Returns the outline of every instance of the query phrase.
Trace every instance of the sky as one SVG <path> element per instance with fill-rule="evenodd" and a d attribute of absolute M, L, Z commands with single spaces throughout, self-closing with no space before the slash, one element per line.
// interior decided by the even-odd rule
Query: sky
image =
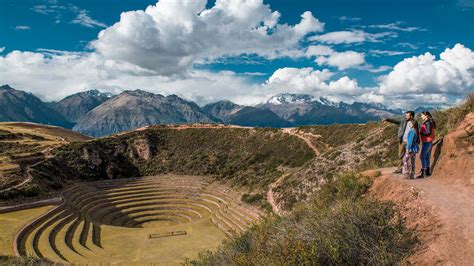
<path fill-rule="evenodd" d="M 0 83 L 33 93 L 46 101 L 54 101 L 76 92 L 92 89 L 115 93 L 132 89 L 140 89 L 166 95 L 175 94 L 202 104 L 222 100 L 229 100 L 242 104 L 257 104 L 278 93 L 301 93 L 350 103 L 356 101 L 381 103 L 391 107 L 410 108 L 418 106 L 444 106 L 458 103 L 474 90 L 474 0 L 401 0 L 397 1 L 375 0 L 301 0 L 297 1 L 283 0 L 153 0 L 21 0 L 0 0 Z"/>

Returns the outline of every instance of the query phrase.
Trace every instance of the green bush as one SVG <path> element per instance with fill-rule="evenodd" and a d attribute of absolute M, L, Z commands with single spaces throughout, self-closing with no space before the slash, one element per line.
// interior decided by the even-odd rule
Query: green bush
<path fill-rule="evenodd" d="M 242 195 L 242 201 L 249 204 L 256 204 L 254 203 L 259 202 L 265 198 L 263 195 L 264 194 L 259 193 L 255 194 L 250 194 L 246 193 Z"/>
<path fill-rule="evenodd" d="M 36 184 L 32 183 L 29 183 L 19 188 L 20 193 L 24 196 L 27 197 L 34 197 L 39 195 L 41 191 L 40 186 Z"/>
<path fill-rule="evenodd" d="M 206 251 L 200 254 L 197 260 L 187 260 L 185 264 L 200 265 L 300 265 L 387 265 L 398 264 L 409 255 L 416 242 L 412 232 L 406 229 L 396 210 L 392 204 L 377 201 L 363 197 L 370 185 L 370 178 L 350 173 L 342 176 L 324 186 L 321 191 L 310 203 L 297 207 L 288 217 L 270 217 L 243 234 L 226 242 L 215 252 Z"/>
<path fill-rule="evenodd" d="M 242 195 L 241 200 L 246 203 L 249 204 L 260 207 L 261 208 L 264 210 L 271 211 L 272 209 L 271 205 L 268 202 L 266 198 L 266 194 L 262 192 L 263 193 L 246 193 Z"/>

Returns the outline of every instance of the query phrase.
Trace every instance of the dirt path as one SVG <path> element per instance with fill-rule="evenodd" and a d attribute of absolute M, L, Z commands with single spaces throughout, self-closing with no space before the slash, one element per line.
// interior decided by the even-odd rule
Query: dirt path
<path fill-rule="evenodd" d="M 292 173 L 286 173 L 279 177 L 276 181 L 271 184 L 268 191 L 267 192 L 267 200 L 268 202 L 272 207 L 273 212 L 279 215 L 282 215 L 282 212 L 279 207 L 277 203 L 275 202 L 273 189 L 282 182 L 285 178 L 291 174 Z M 282 129 L 282 131 L 287 134 L 297 137 L 303 140 L 308 146 L 308 147 L 312 149 L 316 156 L 320 156 L 321 152 L 314 146 L 310 139 L 309 139 L 303 134 L 298 134 L 295 128 L 286 128 Z"/>
<path fill-rule="evenodd" d="M 300 133 L 294 128 L 283 128 L 282 130 L 283 132 L 293 136 L 295 136 L 301 139 L 313 150 L 317 157 L 321 155 L 321 153 L 313 144 L 310 139 L 307 138 L 304 134 L 305 133 Z"/>
<path fill-rule="evenodd" d="M 29 172 L 30 168 L 30 166 L 25 166 L 26 168 L 24 172 L 26 177 L 19 183 L 15 185 L 5 189 L 1 190 L 0 191 L 1 192 L 7 192 L 13 189 L 15 189 L 19 188 L 28 183 L 32 181 L 33 177 L 32 176 Z"/>
<path fill-rule="evenodd" d="M 29 202 L 21 203 L 13 205 L 4 206 L 0 206 L 0 214 L 13 211 L 17 211 L 27 209 L 50 205 L 57 205 L 63 201 L 63 198 L 59 197 L 55 197 L 57 198 L 51 198 L 45 199 Z"/>
<path fill-rule="evenodd" d="M 282 213 L 279 207 L 274 198 L 274 196 L 273 189 L 286 178 L 289 174 L 288 172 L 288 174 L 284 174 L 279 177 L 276 181 L 271 184 L 268 191 L 267 192 L 267 200 L 268 202 L 272 207 L 273 212 L 279 215 L 282 215 Z"/>
<path fill-rule="evenodd" d="M 414 255 L 413 262 L 421 264 L 433 264 L 438 263 L 450 265 L 472 265 L 474 258 L 474 188 L 454 184 L 441 179 L 431 178 L 411 180 L 404 179 L 402 175 L 392 174 L 394 168 L 381 169 L 383 175 L 374 182 L 375 190 L 379 189 L 379 198 L 391 200 L 399 203 L 407 209 L 406 213 L 417 214 L 407 218 L 407 226 L 416 224 L 420 239 L 426 246 L 421 249 Z M 409 200 L 402 194 L 408 190 L 413 197 Z"/>

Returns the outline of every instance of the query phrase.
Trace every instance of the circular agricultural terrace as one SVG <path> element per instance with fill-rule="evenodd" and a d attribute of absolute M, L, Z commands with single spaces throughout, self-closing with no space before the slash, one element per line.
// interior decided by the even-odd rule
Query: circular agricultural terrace
<path fill-rule="evenodd" d="M 62 203 L 24 226 L 16 236 L 13 249 L 17 255 L 45 258 L 55 262 L 72 263 L 102 262 L 109 263 L 132 262 L 176 262 L 185 257 L 194 256 L 200 251 L 217 247 L 226 236 L 241 232 L 257 221 L 262 214 L 259 210 L 240 202 L 240 194 L 220 184 L 214 183 L 203 177 L 189 176 L 165 175 L 135 179 L 103 181 L 84 183 L 69 188 L 62 192 Z"/>

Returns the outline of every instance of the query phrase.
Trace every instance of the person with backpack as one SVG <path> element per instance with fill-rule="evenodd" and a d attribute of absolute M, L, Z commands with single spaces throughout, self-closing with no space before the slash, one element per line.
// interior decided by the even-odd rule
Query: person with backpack
<path fill-rule="evenodd" d="M 426 176 L 431 176 L 431 169 L 430 165 L 431 151 L 433 146 L 433 142 L 435 138 L 435 134 L 436 124 L 429 111 L 424 111 L 420 114 L 423 121 L 421 126 L 419 130 L 421 139 L 422 146 L 420 154 L 420 158 L 422 165 L 421 174 L 416 178 L 423 178 Z"/>
<path fill-rule="evenodd" d="M 410 119 L 412 120 L 407 121 L 407 126 L 408 130 L 406 138 L 406 151 L 403 158 L 403 167 L 402 172 L 407 179 L 415 179 L 415 161 L 416 155 L 419 151 L 418 142 L 419 136 L 417 123 L 414 119 Z"/>

